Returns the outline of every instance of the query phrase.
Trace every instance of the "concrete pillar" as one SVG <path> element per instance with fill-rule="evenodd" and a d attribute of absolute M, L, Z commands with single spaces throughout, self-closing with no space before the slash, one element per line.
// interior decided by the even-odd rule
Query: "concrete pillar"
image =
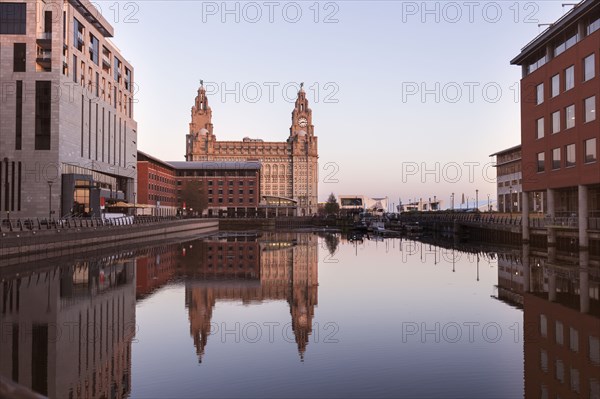
<path fill-rule="evenodd" d="M 554 271 L 553 270 L 549 272 L 548 281 L 548 299 L 551 303 L 556 301 L 556 275 Z"/>
<path fill-rule="evenodd" d="M 552 224 L 555 217 L 555 189 L 547 189 L 547 214 L 550 218 L 550 223 Z M 547 242 L 549 247 L 556 247 L 556 230 L 552 227 L 547 227 Z"/>
<path fill-rule="evenodd" d="M 525 293 L 530 292 L 530 288 L 531 284 L 530 281 L 531 277 L 530 262 L 530 246 L 527 242 L 523 246 L 522 256 L 523 276 L 523 292 Z"/>
<path fill-rule="evenodd" d="M 529 193 L 525 192 L 521 192 L 522 202 L 522 239 L 524 243 L 528 243 L 530 238 L 529 223 Z"/>
<path fill-rule="evenodd" d="M 550 217 L 554 218 L 555 216 L 555 190 L 553 189 L 547 189 L 547 194 L 546 192 L 547 198 L 547 213 Z"/>
<path fill-rule="evenodd" d="M 554 265 L 556 261 L 556 247 L 548 247 L 548 259 L 546 263 L 546 267 L 548 270 L 548 300 L 552 302 L 556 301 L 556 274 L 554 269 Z"/>
<path fill-rule="evenodd" d="M 579 280 L 580 302 L 580 313 L 589 313 L 590 302 L 589 287 L 589 251 L 580 251 L 579 256 L 580 269 Z"/>
<path fill-rule="evenodd" d="M 588 187 L 583 185 L 579 185 L 578 190 L 578 204 L 579 226 L 579 246 L 581 250 L 587 250 L 589 245 L 588 226 Z"/>

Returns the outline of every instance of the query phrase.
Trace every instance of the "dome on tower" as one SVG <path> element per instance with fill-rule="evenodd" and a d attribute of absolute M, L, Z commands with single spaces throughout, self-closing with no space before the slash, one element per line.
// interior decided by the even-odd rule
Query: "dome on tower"
<path fill-rule="evenodd" d="M 200 135 L 202 135 L 203 136 L 208 134 L 210 132 L 207 129 L 204 128 L 200 129 L 199 134 Z"/>
<path fill-rule="evenodd" d="M 301 130 L 297 132 L 297 135 L 300 136 L 306 136 L 307 133 L 305 132 L 307 131 Z"/>

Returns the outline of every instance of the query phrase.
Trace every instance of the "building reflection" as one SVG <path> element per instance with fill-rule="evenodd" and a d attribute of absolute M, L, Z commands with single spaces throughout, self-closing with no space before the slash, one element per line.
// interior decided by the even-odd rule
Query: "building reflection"
<path fill-rule="evenodd" d="M 146 251 L 136 259 L 136 299 L 141 300 L 147 297 L 179 275 L 180 269 L 178 261 L 180 249 L 182 244 L 169 244 L 151 248 Z"/>
<path fill-rule="evenodd" d="M 289 303 L 292 327 L 300 356 L 303 359 L 312 329 L 314 309 L 317 304 L 318 278 L 318 236 L 310 234 L 290 233 L 264 233 L 260 236 L 250 236 L 235 235 L 189 245 L 182 250 L 182 264 L 186 277 L 186 305 L 189 312 L 190 330 L 199 360 L 201 363 L 210 334 L 212 314 L 217 301 L 240 301 L 244 303 L 259 303 L 269 300 L 284 300 Z"/>
<path fill-rule="evenodd" d="M 47 267 L 39 270 L 2 275 L 0 290 L 1 305 L 0 374 L 22 385 L 51 398 L 119 398 L 128 396 L 131 384 L 131 344 L 135 329 L 135 276 L 134 259 L 129 252 L 121 255 L 76 262 L 61 266 Z"/>
<path fill-rule="evenodd" d="M 503 265 L 499 262 L 498 280 L 499 298 L 509 302 L 521 302 L 524 314 L 524 348 L 525 398 L 579 397 L 600 398 L 600 272 L 598 261 L 590 261 L 588 252 L 581 252 L 578 257 L 558 255 L 553 247 L 546 253 L 536 253 L 526 244 L 521 258 Z M 505 272 L 502 277 L 500 265 L 504 266 Z"/>

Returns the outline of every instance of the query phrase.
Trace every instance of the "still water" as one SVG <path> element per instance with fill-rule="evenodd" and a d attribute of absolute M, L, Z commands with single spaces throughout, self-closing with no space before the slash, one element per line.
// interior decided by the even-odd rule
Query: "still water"
<path fill-rule="evenodd" d="M 0 270 L 1 315 L 0 375 L 55 398 L 260 397 L 432 397 L 475 398 L 600 397 L 600 315 L 598 263 L 582 255 L 558 256 L 521 248 L 497 251 L 487 248 L 464 247 L 454 243 L 426 243 L 405 239 L 366 239 L 350 241 L 338 234 L 284 232 L 249 234 L 224 234 L 206 239 L 177 242 L 90 257 L 24 265 Z"/>

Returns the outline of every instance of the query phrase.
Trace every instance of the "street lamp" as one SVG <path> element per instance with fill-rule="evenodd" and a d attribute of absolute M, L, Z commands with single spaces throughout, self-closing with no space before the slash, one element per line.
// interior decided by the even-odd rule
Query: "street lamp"
<path fill-rule="evenodd" d="M 490 194 L 487 194 L 488 202 L 488 212 L 491 212 L 490 199 Z"/>
<path fill-rule="evenodd" d="M 476 202 L 475 206 L 478 211 L 479 209 L 478 194 L 479 190 L 477 188 L 476 190 Z"/>
<path fill-rule="evenodd" d="M 453 192 L 451 195 L 451 209 L 454 210 L 454 199 L 455 195 Z"/>
<path fill-rule="evenodd" d="M 49 203 L 49 220 L 51 219 L 52 211 L 52 203 L 51 199 L 52 193 L 52 189 L 53 181 L 49 180 L 47 182 L 49 189 L 49 195 L 48 199 Z"/>

